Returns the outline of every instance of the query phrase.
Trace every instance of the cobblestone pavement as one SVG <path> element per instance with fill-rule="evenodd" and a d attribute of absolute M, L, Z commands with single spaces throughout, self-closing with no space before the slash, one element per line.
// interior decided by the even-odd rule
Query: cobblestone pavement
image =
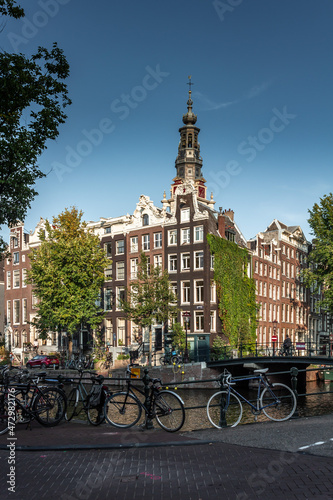
<path fill-rule="evenodd" d="M 135 429 L 118 431 L 107 426 L 96 427 L 75 423 L 64 424 L 52 429 L 46 429 L 33 422 L 32 431 L 18 427 L 13 453 L 7 445 L 12 441 L 8 435 L 0 436 L 0 499 L 36 500 L 49 499 L 71 500 L 138 499 L 172 499 L 207 500 L 213 498 L 239 500 L 257 499 L 282 500 L 304 499 L 333 500 L 333 425 L 333 416 L 276 423 L 246 425 L 221 431 L 213 429 L 181 434 L 170 434 L 160 430 L 142 431 Z M 15 487 L 15 493 L 9 492 L 10 457 L 14 458 L 15 473 L 12 477 Z"/>

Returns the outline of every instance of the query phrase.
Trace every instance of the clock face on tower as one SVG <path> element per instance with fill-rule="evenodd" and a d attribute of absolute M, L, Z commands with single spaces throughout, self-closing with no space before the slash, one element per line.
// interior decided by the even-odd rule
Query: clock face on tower
<path fill-rule="evenodd" d="M 205 198 L 205 188 L 203 186 L 199 186 L 198 191 L 198 196 L 201 198 Z"/>

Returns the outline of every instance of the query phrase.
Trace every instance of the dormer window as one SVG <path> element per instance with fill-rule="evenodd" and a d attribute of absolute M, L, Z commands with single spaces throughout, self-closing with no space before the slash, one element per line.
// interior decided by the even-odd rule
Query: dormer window
<path fill-rule="evenodd" d="M 148 214 L 144 214 L 143 217 L 143 226 L 145 226 L 149 225 L 149 216 Z"/>

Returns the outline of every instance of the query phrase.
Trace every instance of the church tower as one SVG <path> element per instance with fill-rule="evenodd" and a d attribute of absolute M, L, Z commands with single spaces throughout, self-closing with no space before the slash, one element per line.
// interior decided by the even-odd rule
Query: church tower
<path fill-rule="evenodd" d="M 178 148 L 178 154 L 175 162 L 176 176 L 171 187 L 171 200 L 173 200 L 177 189 L 183 184 L 192 186 L 196 193 L 198 201 L 199 201 L 213 208 L 214 202 L 212 198 L 208 201 L 207 194 L 206 181 L 202 174 L 202 169 L 203 161 L 200 155 L 200 145 L 198 141 L 198 137 L 200 130 L 196 125 L 197 117 L 192 110 L 193 102 L 191 96 L 192 92 L 190 87 L 194 84 L 191 81 L 191 76 L 189 76 L 189 94 L 187 104 L 187 113 L 183 115 L 183 121 L 184 125 L 179 129 L 180 136 L 180 140 Z"/>

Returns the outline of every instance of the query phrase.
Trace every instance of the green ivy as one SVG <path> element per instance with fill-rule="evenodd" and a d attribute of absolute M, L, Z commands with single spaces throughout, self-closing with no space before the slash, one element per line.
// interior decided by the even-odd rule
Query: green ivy
<path fill-rule="evenodd" d="M 254 278 L 248 278 L 249 255 L 248 250 L 239 246 L 235 243 L 211 234 L 207 236 L 211 251 L 214 255 L 214 277 L 216 284 L 219 303 L 219 316 L 222 322 L 222 331 L 228 338 L 231 346 L 238 347 L 241 343 L 251 349 L 254 345 L 256 338 L 256 331 L 257 309 Z"/>

